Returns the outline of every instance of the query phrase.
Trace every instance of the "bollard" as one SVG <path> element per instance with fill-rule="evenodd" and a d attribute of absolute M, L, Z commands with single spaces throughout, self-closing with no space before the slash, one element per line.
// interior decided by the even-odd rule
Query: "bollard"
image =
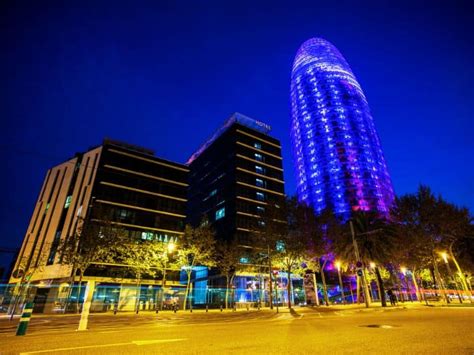
<path fill-rule="evenodd" d="M 206 305 L 206 314 L 208 311 L 208 305 Z"/>
<path fill-rule="evenodd" d="M 247 302 L 246 307 L 247 311 L 249 311 L 249 304 Z"/>
<path fill-rule="evenodd" d="M 29 322 L 31 318 L 33 308 L 33 304 L 32 302 L 28 302 L 25 306 L 19 322 L 16 334 L 16 336 L 22 336 L 26 334 L 26 332 Z"/>
<path fill-rule="evenodd" d="M 220 308 L 221 313 L 223 311 L 223 307 L 221 303 Z"/>
<path fill-rule="evenodd" d="M 115 303 L 114 306 L 114 315 L 116 315 L 118 311 L 118 303 Z"/>

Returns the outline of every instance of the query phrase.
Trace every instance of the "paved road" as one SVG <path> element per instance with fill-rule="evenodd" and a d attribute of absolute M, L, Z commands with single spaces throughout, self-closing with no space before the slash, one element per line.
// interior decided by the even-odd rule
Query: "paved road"
<path fill-rule="evenodd" d="M 88 332 L 76 332 L 78 316 L 33 317 L 27 336 L 21 337 L 13 336 L 15 325 L 6 320 L 0 320 L 0 353 L 5 354 L 123 354 L 134 353 L 169 354 L 236 353 L 271 354 L 299 354 L 320 352 L 335 353 L 418 353 L 474 354 L 474 307 L 419 307 L 363 310 L 346 308 L 297 309 L 291 313 L 285 310 L 278 314 L 268 311 L 210 312 L 196 311 L 192 314 L 180 312 L 154 314 L 91 315 Z"/>

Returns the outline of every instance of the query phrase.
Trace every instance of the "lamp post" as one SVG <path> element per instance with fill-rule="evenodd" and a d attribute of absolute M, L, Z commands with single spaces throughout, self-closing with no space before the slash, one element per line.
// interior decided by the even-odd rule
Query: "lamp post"
<path fill-rule="evenodd" d="M 339 261 L 335 261 L 335 265 L 337 269 L 338 273 L 339 282 L 341 290 L 343 304 L 346 304 L 345 296 L 344 291 L 341 274 L 340 270 L 341 268 L 341 262 Z"/>

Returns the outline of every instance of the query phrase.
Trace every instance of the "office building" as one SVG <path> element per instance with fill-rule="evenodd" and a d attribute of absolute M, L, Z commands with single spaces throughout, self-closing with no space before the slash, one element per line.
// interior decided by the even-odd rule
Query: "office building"
<path fill-rule="evenodd" d="M 366 97 L 343 55 L 328 41 L 318 38 L 312 38 L 303 43 L 297 52 L 293 65 L 291 79 L 291 134 L 295 168 L 298 198 L 314 207 L 318 214 L 326 207 L 347 218 L 353 210 L 374 211 L 387 216 L 394 200 L 394 194 L 391 181 Z"/>

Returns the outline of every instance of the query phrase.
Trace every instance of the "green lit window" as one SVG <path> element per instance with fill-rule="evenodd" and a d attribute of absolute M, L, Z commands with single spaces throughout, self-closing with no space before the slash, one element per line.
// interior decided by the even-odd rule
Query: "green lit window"
<path fill-rule="evenodd" d="M 243 264 L 247 264 L 249 263 L 249 259 L 246 257 L 241 257 L 239 260 L 239 262 Z"/>
<path fill-rule="evenodd" d="M 142 232 L 141 235 L 141 239 L 144 240 L 153 240 L 154 234 L 153 232 Z"/>
<path fill-rule="evenodd" d="M 210 192 L 209 196 L 213 196 L 216 195 L 217 191 L 217 189 L 215 189 Z"/>
<path fill-rule="evenodd" d="M 226 207 L 222 208 L 216 211 L 215 216 L 215 220 L 218 220 L 224 217 L 225 217 L 225 208 Z"/>
<path fill-rule="evenodd" d="M 277 241 L 276 244 L 276 249 L 278 252 L 282 252 L 285 251 L 285 246 L 284 242 L 280 241 Z"/>
<path fill-rule="evenodd" d="M 70 205 L 72 200 L 72 196 L 67 196 L 64 207 L 66 210 Z"/>

